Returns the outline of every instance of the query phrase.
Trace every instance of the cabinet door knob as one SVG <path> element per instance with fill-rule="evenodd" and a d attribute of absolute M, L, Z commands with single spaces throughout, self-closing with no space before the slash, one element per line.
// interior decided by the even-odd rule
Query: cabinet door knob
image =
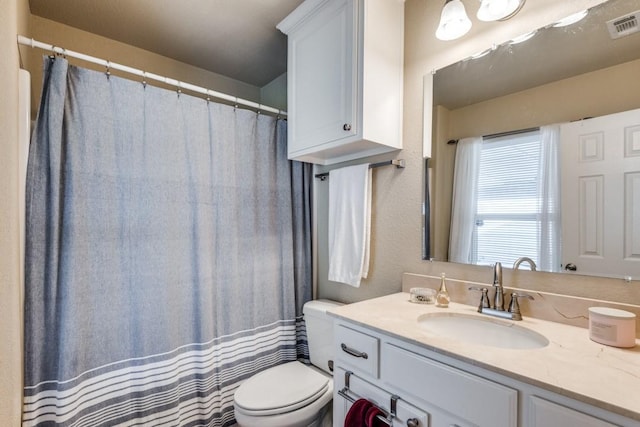
<path fill-rule="evenodd" d="M 351 129 L 351 125 L 349 124 L 344 124 L 343 126 L 343 130 L 346 131 L 350 131 Z"/>

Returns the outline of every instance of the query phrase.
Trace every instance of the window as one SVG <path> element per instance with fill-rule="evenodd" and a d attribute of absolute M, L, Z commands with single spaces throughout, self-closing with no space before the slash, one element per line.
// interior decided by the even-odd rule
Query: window
<path fill-rule="evenodd" d="M 544 235 L 558 236 L 554 227 L 559 227 L 558 205 L 549 207 L 548 201 L 543 200 L 541 188 L 545 180 L 544 154 L 541 133 L 538 129 L 530 132 L 492 138 L 484 138 L 481 149 L 479 171 L 477 186 L 477 202 L 471 247 L 470 261 L 475 264 L 488 265 L 498 262 L 510 266 L 521 256 L 531 257 L 538 266 L 550 263 L 540 258 L 547 256 L 549 251 L 543 248 L 548 245 L 549 237 Z M 547 216 L 550 210 L 553 217 Z M 550 220 L 552 225 L 548 226 Z"/>

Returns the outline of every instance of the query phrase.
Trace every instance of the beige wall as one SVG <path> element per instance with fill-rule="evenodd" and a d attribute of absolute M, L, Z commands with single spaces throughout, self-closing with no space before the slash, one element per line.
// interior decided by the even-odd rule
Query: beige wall
<path fill-rule="evenodd" d="M 455 110 L 451 111 L 446 138 L 452 139 L 489 134 L 581 119 L 587 117 L 595 117 L 630 110 L 640 107 L 640 93 L 630 88 L 637 87 L 640 74 L 640 59 L 626 63 L 577 76 Z"/>
<path fill-rule="evenodd" d="M 260 93 L 262 103 L 270 106 L 276 108 L 286 111 L 287 107 L 287 73 L 284 73 L 261 88 Z"/>
<path fill-rule="evenodd" d="M 0 426 L 19 426 L 20 420 L 22 380 L 21 331 L 21 294 L 19 269 L 18 194 L 18 74 L 20 60 L 16 42 L 16 35 L 19 31 L 28 32 L 28 9 L 27 0 L 0 0 L 0 46 L 3 53 L 0 63 L 0 131 L 0 207 Z"/>
<path fill-rule="evenodd" d="M 40 41 L 107 60 L 186 82 L 253 101 L 260 102 L 260 88 L 199 68 L 141 49 L 56 22 L 33 15 L 31 15 L 30 22 L 31 32 L 28 36 Z M 31 64 L 30 71 L 32 75 L 32 114 L 37 105 L 41 91 L 42 69 L 42 57 L 46 52 L 26 46 L 21 46 L 22 55 L 30 58 Z M 99 66 L 72 59 L 71 63 L 94 69 L 102 70 Z M 118 75 L 118 71 L 112 71 L 112 75 Z M 130 74 L 125 76 L 132 78 Z"/>
<path fill-rule="evenodd" d="M 468 14 L 472 17 L 473 28 L 464 38 L 451 42 L 438 41 L 434 35 L 443 2 L 419 0 L 407 0 L 405 4 L 405 62 L 404 85 L 404 149 L 395 156 L 406 160 L 407 168 L 403 170 L 384 168 L 374 171 L 371 261 L 369 276 L 358 289 L 328 281 L 327 241 L 326 243 L 328 184 L 316 181 L 317 215 L 318 296 L 346 302 L 352 302 L 400 291 L 402 272 L 425 273 L 451 272 L 458 274 L 467 267 L 446 263 L 421 261 L 421 209 L 423 176 L 421 155 L 422 151 L 423 78 L 425 74 L 512 38 L 560 19 L 574 12 L 599 4 L 603 0 L 574 0 L 570 2 L 551 0 L 528 1 L 520 13 L 508 21 L 493 23 L 481 23 L 474 18 L 479 2 L 465 1 Z M 639 298 L 639 286 L 625 284 L 613 279 L 599 279 L 605 285 L 585 290 L 591 297 L 607 297 L 608 290 L 615 289 L 624 298 Z M 490 272 L 485 268 L 469 268 L 470 274 L 481 274 L 477 280 L 490 279 Z M 580 276 L 572 276 L 566 282 L 576 282 L 579 289 Z M 525 286 L 534 287 L 539 285 L 534 276 Z M 320 172 L 328 171 L 330 167 L 319 167 Z M 383 156 L 365 161 L 390 158 Z M 433 148 L 437 163 L 437 147 Z"/>

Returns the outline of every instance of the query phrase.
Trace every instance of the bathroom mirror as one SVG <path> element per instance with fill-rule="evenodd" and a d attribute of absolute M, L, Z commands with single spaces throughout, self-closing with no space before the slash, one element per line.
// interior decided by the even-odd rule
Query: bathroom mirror
<path fill-rule="evenodd" d="M 638 20 L 628 19 L 618 23 L 618 28 L 612 27 L 608 22 L 637 11 L 640 19 L 640 6 L 636 0 L 610 0 L 591 9 L 585 18 L 575 24 L 562 27 L 548 26 L 539 30 L 527 40 L 490 47 L 477 55 L 436 71 L 433 77 L 433 103 L 428 105 L 425 98 L 425 111 L 433 109 L 433 121 L 424 125 L 432 129 L 432 155 L 427 176 L 431 178 L 431 232 L 430 257 L 440 261 L 447 261 L 450 226 L 455 144 L 446 142 L 474 136 L 483 136 L 606 115 L 640 108 L 640 64 L 640 33 Z M 589 77 L 589 83 L 584 83 L 585 76 Z"/>

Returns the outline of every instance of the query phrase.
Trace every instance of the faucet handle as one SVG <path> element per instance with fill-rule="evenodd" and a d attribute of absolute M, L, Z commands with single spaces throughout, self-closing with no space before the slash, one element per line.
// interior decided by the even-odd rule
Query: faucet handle
<path fill-rule="evenodd" d="M 512 320 L 522 320 L 522 316 L 520 311 L 520 307 L 518 301 L 519 298 L 526 298 L 530 300 L 534 300 L 533 296 L 526 294 L 520 294 L 513 292 L 515 293 L 511 293 L 511 300 L 509 306 L 509 311 L 512 315 Z"/>
<path fill-rule="evenodd" d="M 488 289 L 483 287 L 469 287 L 468 290 L 479 291 L 482 293 L 480 302 L 478 308 L 478 312 L 482 313 L 483 309 L 486 308 L 491 308 L 488 295 Z"/>

